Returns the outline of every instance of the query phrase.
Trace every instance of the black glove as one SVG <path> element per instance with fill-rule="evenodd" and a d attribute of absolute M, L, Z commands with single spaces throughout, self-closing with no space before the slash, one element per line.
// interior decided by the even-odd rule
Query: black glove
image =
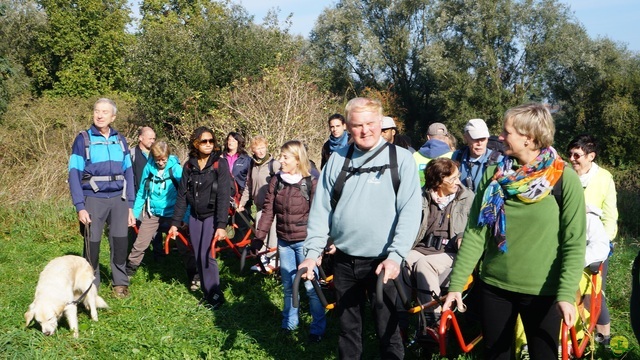
<path fill-rule="evenodd" d="M 251 242 L 251 244 L 248 249 L 248 252 L 250 255 L 257 256 L 257 255 L 260 251 L 264 245 L 264 241 L 255 239 L 254 238 Z"/>

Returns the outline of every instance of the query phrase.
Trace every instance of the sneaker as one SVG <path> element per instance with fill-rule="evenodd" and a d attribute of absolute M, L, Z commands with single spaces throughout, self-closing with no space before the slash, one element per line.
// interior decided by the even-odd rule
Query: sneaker
<path fill-rule="evenodd" d="M 321 335 L 313 334 L 309 334 L 308 339 L 308 343 L 319 343 L 322 341 L 322 337 Z"/>
<path fill-rule="evenodd" d="M 119 285 L 121 286 L 114 286 L 113 289 L 113 293 L 116 298 L 120 298 L 121 299 L 126 298 L 130 295 L 129 294 L 128 286 L 124 285 L 125 286 Z"/>
<path fill-rule="evenodd" d="M 600 333 L 597 333 L 595 337 L 595 341 L 599 344 L 606 348 L 610 348 L 611 335 L 604 335 Z"/>
<path fill-rule="evenodd" d="M 520 360 L 530 360 L 530 355 L 528 350 L 528 346 L 526 344 L 522 346 L 520 353 Z M 561 352 L 560 353 L 561 355 Z"/>
<path fill-rule="evenodd" d="M 195 274 L 192 278 L 190 282 L 190 288 L 189 286 L 190 291 L 196 291 L 201 288 L 199 287 L 201 286 L 199 274 Z"/>

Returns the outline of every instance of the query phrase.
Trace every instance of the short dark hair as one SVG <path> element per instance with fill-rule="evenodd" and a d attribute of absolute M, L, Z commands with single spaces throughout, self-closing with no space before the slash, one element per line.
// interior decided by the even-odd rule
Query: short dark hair
<path fill-rule="evenodd" d="M 451 159 L 447 158 L 437 158 L 430 161 L 424 171 L 425 177 L 425 188 L 431 190 L 435 190 L 443 183 L 443 179 L 454 174 L 456 169 L 459 167 L 459 163 Z"/>
<path fill-rule="evenodd" d="M 588 134 L 582 134 L 572 139 L 567 147 L 567 152 L 569 152 L 573 149 L 579 148 L 579 149 L 583 150 L 585 154 L 594 153 L 597 155 L 598 145 L 596 139 L 592 136 Z"/>
<path fill-rule="evenodd" d="M 233 132 L 228 133 L 227 137 L 225 139 L 225 150 L 226 150 L 228 138 L 233 137 L 238 143 L 237 153 L 241 154 L 245 154 L 247 153 L 245 148 L 246 144 L 246 140 L 245 139 L 240 133 L 231 131 Z"/>
<path fill-rule="evenodd" d="M 346 120 L 345 120 L 344 116 L 338 113 L 336 113 L 331 115 L 330 115 L 327 122 L 329 125 L 332 120 L 337 119 L 341 120 L 342 124 L 346 124 Z"/>

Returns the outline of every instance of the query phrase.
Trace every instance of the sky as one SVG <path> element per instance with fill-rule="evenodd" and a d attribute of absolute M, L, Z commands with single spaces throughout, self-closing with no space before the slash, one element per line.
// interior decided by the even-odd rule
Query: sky
<path fill-rule="evenodd" d="M 640 0 L 560 0 L 560 2 L 569 5 L 574 12 L 577 19 L 584 26 L 591 38 L 607 37 L 615 41 L 625 43 L 628 49 L 640 53 L 640 37 L 637 26 L 640 22 Z M 256 23 L 261 23 L 268 10 L 276 8 L 280 8 L 279 19 L 283 20 L 289 13 L 293 13 L 291 30 L 292 34 L 299 34 L 307 37 L 314 25 L 316 19 L 324 8 L 333 6 L 336 2 L 335 0 L 236 0 L 253 16 Z"/>

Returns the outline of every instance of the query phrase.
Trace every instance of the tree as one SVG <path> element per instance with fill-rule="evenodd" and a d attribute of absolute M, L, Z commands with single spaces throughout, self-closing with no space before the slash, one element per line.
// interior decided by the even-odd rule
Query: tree
<path fill-rule="evenodd" d="M 111 90 L 124 90 L 126 86 L 126 76 L 127 72 L 124 62 L 125 47 L 132 39 L 124 30 L 130 20 L 126 0 L 78 0 L 74 1 L 54 0 L 37 0 L 47 17 L 47 26 L 36 34 L 35 51 L 27 68 L 34 79 L 35 92 L 40 93 L 47 92 L 53 95 L 86 96 L 107 92 Z"/>
<path fill-rule="evenodd" d="M 566 7 L 553 0 L 437 0 L 425 1 L 403 0 L 343 0 L 320 16 L 311 38 L 313 58 L 320 59 L 317 64 L 332 82 L 343 87 L 332 90 L 344 92 L 348 83 L 357 92 L 366 87 L 389 89 L 397 93 L 402 108 L 407 109 L 405 121 L 408 131 L 413 131 L 415 139 L 425 133 L 428 125 L 436 121 L 447 123 L 454 133 L 460 135 L 464 124 L 469 118 L 484 117 L 495 132 L 506 108 L 527 101 L 543 101 L 544 75 L 549 63 L 571 38 L 569 30 L 578 31 Z"/>
<path fill-rule="evenodd" d="M 212 101 L 217 91 L 241 77 L 259 76 L 263 68 L 284 63 L 299 53 L 300 41 L 275 26 L 256 26 L 243 8 L 210 1 L 143 1 L 141 27 L 137 45 L 130 52 L 129 62 L 135 79 L 133 89 L 138 95 L 142 119 L 173 126 L 181 119 L 185 104 L 197 104 L 199 113 L 205 113 L 214 105 Z M 200 99 L 196 102 L 189 102 L 195 97 Z"/>

